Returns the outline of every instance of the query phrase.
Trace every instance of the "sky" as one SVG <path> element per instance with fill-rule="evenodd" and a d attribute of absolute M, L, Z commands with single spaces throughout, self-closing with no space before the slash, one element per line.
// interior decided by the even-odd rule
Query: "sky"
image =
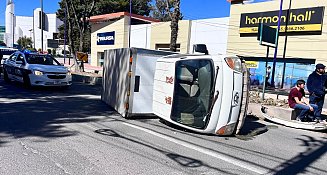
<path fill-rule="evenodd" d="M 227 0 L 181 0 L 181 11 L 185 19 L 199 19 L 214 18 L 225 17 L 229 16 L 230 4 Z M 40 0 L 13 0 L 15 5 L 15 15 L 20 16 L 33 16 L 33 10 L 40 7 Z M 59 7 L 58 3 L 61 0 L 43 0 L 43 8 L 45 13 L 55 13 Z M 6 0 L 0 0 L 0 25 L 5 25 L 5 18 Z M 263 0 L 250 0 L 253 1 L 265 1 Z"/>

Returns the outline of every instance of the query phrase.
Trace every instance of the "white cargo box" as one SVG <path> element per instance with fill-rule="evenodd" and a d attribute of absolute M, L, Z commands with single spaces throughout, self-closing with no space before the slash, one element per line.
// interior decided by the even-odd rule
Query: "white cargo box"
<path fill-rule="evenodd" d="M 124 117 L 130 117 L 134 115 L 138 115 L 153 114 L 152 105 L 154 76 L 156 68 L 156 62 L 158 58 L 168 55 L 173 54 L 173 52 L 168 52 L 136 48 L 122 48 L 120 49 L 115 49 L 105 50 L 104 55 L 103 78 L 102 83 L 103 89 L 101 99 L 103 101 L 113 108 Z"/>

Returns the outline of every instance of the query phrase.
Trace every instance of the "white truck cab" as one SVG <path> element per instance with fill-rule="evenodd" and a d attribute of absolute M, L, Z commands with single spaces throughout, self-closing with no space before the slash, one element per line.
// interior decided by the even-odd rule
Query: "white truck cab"
<path fill-rule="evenodd" d="M 230 135 L 239 131 L 243 123 L 246 111 L 248 100 L 248 77 L 246 69 L 242 63 L 240 58 L 236 57 L 213 57 L 209 55 L 183 55 L 180 54 L 168 56 L 158 59 L 154 78 L 153 105 L 153 110 L 154 114 L 169 122 L 193 131 L 204 133 L 212 133 L 220 135 Z"/>

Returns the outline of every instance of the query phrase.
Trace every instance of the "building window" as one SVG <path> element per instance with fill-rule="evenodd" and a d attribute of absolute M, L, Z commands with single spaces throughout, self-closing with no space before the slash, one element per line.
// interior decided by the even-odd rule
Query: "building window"
<path fill-rule="evenodd" d="M 99 52 L 97 53 L 98 57 L 98 64 L 99 66 L 103 66 L 104 62 L 104 52 Z"/>
<path fill-rule="evenodd" d="M 170 51 L 170 44 L 156 44 L 155 47 L 156 50 L 166 51 Z M 177 47 L 176 52 L 180 52 L 180 44 L 177 44 Z"/>

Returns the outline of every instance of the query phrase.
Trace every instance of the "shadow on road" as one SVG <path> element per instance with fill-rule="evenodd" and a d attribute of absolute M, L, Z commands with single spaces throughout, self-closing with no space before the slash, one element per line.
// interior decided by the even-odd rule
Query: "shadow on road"
<path fill-rule="evenodd" d="M 94 131 L 96 133 L 107 136 L 120 138 L 137 144 L 144 146 L 157 151 L 165 155 L 172 160 L 176 162 L 180 165 L 184 167 L 190 168 L 205 167 L 212 169 L 216 171 L 220 174 L 234 174 L 225 170 L 219 169 L 206 164 L 200 160 L 185 156 L 168 151 L 166 151 L 162 149 L 151 145 L 141 141 L 131 138 L 129 138 L 118 133 L 113 130 L 109 129 L 99 129 Z"/>
<path fill-rule="evenodd" d="M 250 140 L 254 139 L 257 136 L 262 134 L 266 132 L 270 129 L 274 129 L 279 127 L 275 125 L 266 125 L 259 122 L 258 123 L 258 118 L 251 116 L 247 116 L 249 117 L 246 117 L 244 124 L 239 134 L 235 136 L 237 137 L 236 138 L 247 141 Z"/>
<path fill-rule="evenodd" d="M 326 154 L 327 148 L 327 138 L 324 138 L 324 140 L 317 140 L 314 138 L 310 136 L 305 135 L 301 135 L 305 138 L 298 138 L 298 140 L 302 141 L 302 147 L 303 145 L 306 149 L 305 151 L 301 152 L 296 156 L 289 160 L 287 160 L 282 164 L 278 167 L 274 168 L 273 174 L 280 175 L 288 174 L 309 173 L 310 175 L 310 169 L 314 169 L 315 171 L 319 171 L 319 174 L 327 174 L 327 172 L 326 168 L 324 169 L 319 169 L 312 166 L 310 165 L 316 162 L 319 158 L 324 156 Z"/>
<path fill-rule="evenodd" d="M 10 137 L 19 138 L 31 136 L 44 137 L 42 138 L 64 137 L 77 134 L 76 132 L 66 129 L 64 125 L 68 123 L 80 123 L 94 121 L 98 121 L 99 118 L 93 116 L 98 116 L 112 114 L 113 110 L 111 109 L 100 100 L 101 86 L 94 86 L 78 83 L 76 83 L 66 90 L 58 88 L 35 88 L 27 89 L 18 83 L 6 83 L 0 78 L 0 134 Z M 0 142 L 0 147 L 4 142 L 5 138 L 3 136 Z"/>

